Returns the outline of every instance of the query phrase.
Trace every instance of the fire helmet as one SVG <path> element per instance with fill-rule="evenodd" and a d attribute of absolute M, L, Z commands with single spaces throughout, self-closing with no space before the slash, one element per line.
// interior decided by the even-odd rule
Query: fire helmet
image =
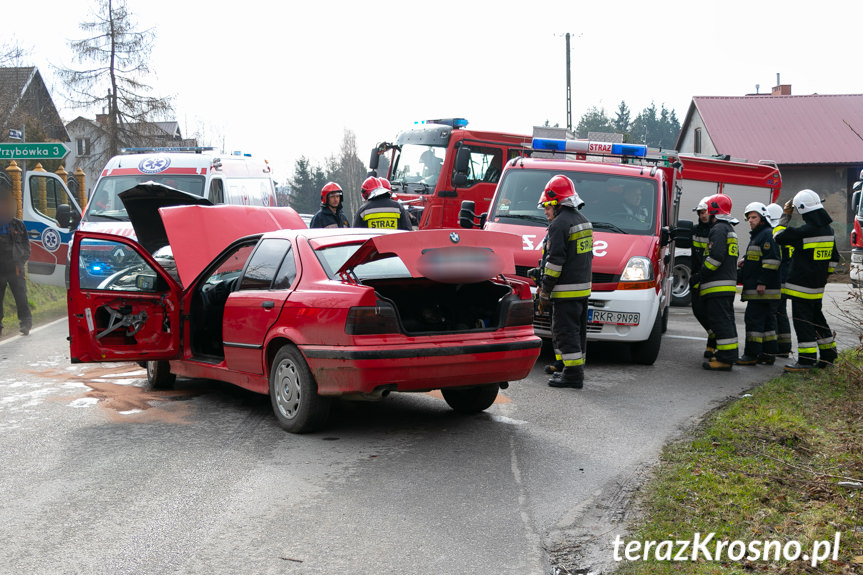
<path fill-rule="evenodd" d="M 383 187 L 380 180 L 376 177 L 370 176 L 362 183 L 361 190 L 361 194 L 364 200 L 367 200 L 381 195 L 390 191 Z"/>
<path fill-rule="evenodd" d="M 732 201 L 727 195 L 721 194 L 715 194 L 707 198 L 707 210 L 709 215 L 717 216 L 720 215 L 730 216 L 732 207 Z"/>
<path fill-rule="evenodd" d="M 706 211 L 707 209 L 707 200 L 711 197 L 709 196 L 705 196 L 700 200 L 695 208 L 692 210 L 696 212 L 701 211 Z"/>
<path fill-rule="evenodd" d="M 810 212 L 823 208 L 820 198 L 817 193 L 810 189 L 805 189 L 798 192 L 794 197 L 792 201 L 794 206 L 800 214 L 804 214 Z"/>
<path fill-rule="evenodd" d="M 767 206 L 768 218 L 768 222 L 773 228 L 777 225 L 783 213 L 783 207 L 776 203 L 772 203 Z"/>
<path fill-rule="evenodd" d="M 577 209 L 581 209 L 584 205 L 584 203 L 576 192 L 575 187 L 571 179 L 562 175 L 555 175 L 547 183 L 540 197 L 538 207 L 543 208 L 547 206 L 567 206 Z"/>
<path fill-rule="evenodd" d="M 757 212 L 765 222 L 769 223 L 769 214 L 766 206 L 761 202 L 750 202 L 743 211 L 744 217 L 748 217 L 749 212 Z"/>
<path fill-rule="evenodd" d="M 343 192 L 341 187 L 337 183 L 333 182 L 328 182 L 322 187 L 321 192 L 321 203 L 326 205 L 329 194 L 334 193 L 338 193 L 340 200 L 340 204 L 343 197 Z"/>
<path fill-rule="evenodd" d="M 391 184 L 387 178 L 379 177 L 378 179 L 383 187 L 388 190 L 392 191 L 392 187 Z"/>

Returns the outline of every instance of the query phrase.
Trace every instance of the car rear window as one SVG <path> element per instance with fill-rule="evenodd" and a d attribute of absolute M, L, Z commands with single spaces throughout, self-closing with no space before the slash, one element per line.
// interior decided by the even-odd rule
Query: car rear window
<path fill-rule="evenodd" d="M 402 261 L 395 255 L 387 258 L 361 264 L 354 268 L 354 272 L 359 280 L 410 277 L 410 272 Z M 315 251 L 320 263 L 330 279 L 337 279 L 336 273 L 344 264 L 360 247 L 360 243 L 320 248 Z"/>

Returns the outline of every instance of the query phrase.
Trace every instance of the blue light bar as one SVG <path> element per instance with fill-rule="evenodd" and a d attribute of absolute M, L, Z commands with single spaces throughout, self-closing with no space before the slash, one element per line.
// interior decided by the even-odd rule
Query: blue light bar
<path fill-rule="evenodd" d="M 468 125 L 468 121 L 463 118 L 442 118 L 440 119 L 434 119 L 414 122 L 415 125 L 435 124 L 440 125 L 445 125 L 450 126 L 456 129 L 464 128 Z"/>
<path fill-rule="evenodd" d="M 532 145 L 533 149 L 538 150 L 563 151 L 586 154 L 604 154 L 643 157 L 647 156 L 647 146 L 636 144 L 630 144 L 603 142 L 597 142 L 586 140 L 572 140 L 545 138 L 533 138 Z"/>

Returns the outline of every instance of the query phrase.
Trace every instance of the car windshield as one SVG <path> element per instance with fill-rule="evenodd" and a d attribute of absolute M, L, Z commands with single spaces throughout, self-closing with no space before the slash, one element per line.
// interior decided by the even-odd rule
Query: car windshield
<path fill-rule="evenodd" d="M 657 213 L 657 187 L 654 179 L 584 172 L 549 170 L 510 170 L 503 177 L 490 212 L 490 221 L 505 223 L 540 226 L 547 226 L 547 221 L 542 208 L 538 206 L 539 197 L 549 179 L 556 174 L 563 174 L 571 179 L 579 196 L 585 203 L 582 211 L 597 230 L 618 233 L 641 235 L 651 235 L 655 233 Z"/>
<path fill-rule="evenodd" d="M 91 197 L 88 202 L 85 219 L 92 221 L 107 220 L 114 220 L 129 221 L 124 205 L 117 195 L 144 182 L 154 182 L 199 196 L 203 196 L 204 188 L 204 177 L 189 175 L 159 175 L 143 174 L 141 175 L 115 176 L 107 176 L 100 179 Z"/>
<path fill-rule="evenodd" d="M 393 163 L 393 170 L 390 178 L 392 182 L 410 188 L 411 192 L 432 193 L 440 176 L 446 153 L 446 148 L 442 146 L 405 144 L 396 152 Z"/>
<path fill-rule="evenodd" d="M 396 256 L 357 265 L 353 271 L 359 280 L 377 279 L 400 278 L 410 277 L 410 272 L 401 260 Z M 322 266 L 330 279 L 337 279 L 336 273 L 344 264 L 362 245 L 361 243 L 320 248 L 315 251 Z"/>

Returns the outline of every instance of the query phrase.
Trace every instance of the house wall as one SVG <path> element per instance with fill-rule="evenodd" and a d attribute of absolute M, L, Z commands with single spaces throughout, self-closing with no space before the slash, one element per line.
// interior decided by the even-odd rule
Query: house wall
<path fill-rule="evenodd" d="M 678 151 L 682 153 L 695 153 L 694 147 L 695 139 L 694 134 L 696 129 L 701 128 L 701 144 L 702 148 L 700 154 L 713 155 L 717 154 L 716 149 L 704 125 L 702 117 L 696 110 L 693 114 L 687 127 L 688 129 L 683 135 Z"/>
<path fill-rule="evenodd" d="M 68 172 L 72 173 L 79 167 L 85 172 L 85 179 L 86 197 L 89 198 L 103 167 L 108 160 L 104 157 L 103 132 L 95 127 L 93 123 L 83 118 L 79 118 L 67 124 L 66 129 L 69 135 L 71 152 L 66 158 L 65 165 Z M 78 156 L 77 142 L 78 138 L 90 138 L 90 153 L 86 156 Z"/>

